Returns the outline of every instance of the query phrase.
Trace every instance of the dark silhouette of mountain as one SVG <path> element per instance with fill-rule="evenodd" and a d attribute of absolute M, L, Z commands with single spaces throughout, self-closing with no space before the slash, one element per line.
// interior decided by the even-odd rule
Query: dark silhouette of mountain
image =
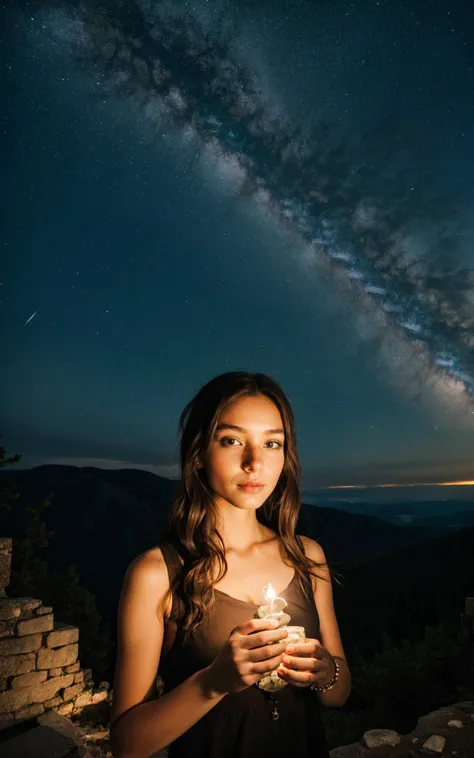
<path fill-rule="evenodd" d="M 77 566 L 83 584 L 95 594 L 104 617 L 110 620 L 114 617 L 121 584 L 126 567 L 135 556 L 159 542 L 160 529 L 165 519 L 177 482 L 158 477 L 148 472 L 133 470 L 102 470 L 90 467 L 82 468 L 70 466 L 47 465 L 28 470 L 2 472 L 1 477 L 13 477 L 20 496 L 15 503 L 6 525 L 0 530 L 15 538 L 20 536 L 23 522 L 22 515 L 25 509 L 38 503 L 50 492 L 55 495 L 44 516 L 47 526 L 56 532 L 50 543 L 49 562 L 53 570 L 61 570 L 71 564 Z"/>
<path fill-rule="evenodd" d="M 400 502 L 382 503 L 361 501 L 355 502 L 344 500 L 334 500 L 328 501 L 321 493 L 321 503 L 326 506 L 333 507 L 346 512 L 376 517 L 393 524 L 408 524 L 429 527 L 441 533 L 450 529 L 461 528 L 474 524 L 474 499 L 463 499 L 414 501 L 406 500 Z"/>
<path fill-rule="evenodd" d="M 23 511 L 41 501 L 51 491 L 54 495 L 51 506 L 45 513 L 46 526 L 56 532 L 51 541 L 49 560 L 53 570 L 61 570 L 71 564 L 76 565 L 85 586 L 95 594 L 101 611 L 106 619 L 114 621 L 121 584 L 126 568 L 134 557 L 161 541 L 163 526 L 178 483 L 144 471 L 131 469 L 113 470 L 57 465 L 46 465 L 27 470 L 3 471 L 0 477 L 13 477 L 20 495 L 13 508 L 5 533 L 14 538 L 21 534 Z M 372 516 L 348 513 L 334 508 L 302 505 L 297 530 L 320 541 L 333 568 L 347 567 L 393 552 L 404 546 L 417 543 L 431 536 L 433 530 L 401 525 L 393 525 Z"/>
<path fill-rule="evenodd" d="M 441 533 L 451 530 L 459 530 L 470 526 L 474 526 L 474 506 L 472 510 L 458 511 L 454 511 L 444 515 L 435 515 L 424 517 L 413 518 L 410 523 L 414 525 L 435 529 Z M 455 508 L 455 503 L 451 505 Z"/>
<path fill-rule="evenodd" d="M 353 566 L 380 556 L 390 554 L 404 546 L 416 544 L 439 534 L 439 529 L 430 526 L 424 527 L 409 525 L 391 524 L 380 518 L 356 513 L 351 513 L 332 507 L 322 507 L 303 504 L 298 524 L 301 532 L 313 538 L 323 546 L 328 562 L 336 568 Z"/>
<path fill-rule="evenodd" d="M 342 636 L 346 641 L 347 653 L 351 656 L 355 651 L 368 656 L 381 648 L 384 634 L 388 634 L 397 647 L 404 639 L 416 640 L 426 625 L 434 626 L 440 622 L 446 622 L 454 628 L 459 623 L 466 596 L 474 597 L 474 526 L 452 533 L 445 534 L 415 545 L 406 546 L 391 554 L 374 558 L 344 571 L 343 587 L 334 584 L 334 595 L 337 614 Z"/>

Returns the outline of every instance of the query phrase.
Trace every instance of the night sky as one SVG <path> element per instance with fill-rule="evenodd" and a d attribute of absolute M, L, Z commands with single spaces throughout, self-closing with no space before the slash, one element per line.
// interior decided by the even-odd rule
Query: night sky
<path fill-rule="evenodd" d="M 473 10 L 470 2 L 315 1 L 126 3 L 98 1 L 79 11 L 67 2 L 18 3 L 26 12 L 4 9 L 1 91 L 4 221 L 2 235 L 1 304 L 2 342 L 0 434 L 9 453 L 22 453 L 24 468 L 46 463 L 145 468 L 164 476 L 177 477 L 177 421 L 184 406 L 204 383 L 224 371 L 247 369 L 267 373 L 281 383 L 295 411 L 304 489 L 331 486 L 474 481 L 474 74 Z"/>

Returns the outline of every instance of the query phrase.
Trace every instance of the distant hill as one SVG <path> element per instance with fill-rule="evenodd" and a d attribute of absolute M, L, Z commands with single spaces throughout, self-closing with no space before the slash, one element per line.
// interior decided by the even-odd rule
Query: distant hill
<path fill-rule="evenodd" d="M 21 497 L 15 502 L 11 516 L 1 530 L 13 538 L 20 533 L 22 512 L 26 508 L 37 503 L 50 492 L 54 493 L 52 504 L 44 516 L 48 526 L 56 532 L 51 544 L 51 567 L 59 571 L 71 563 L 77 566 L 84 584 L 95 594 L 104 617 L 114 622 L 121 584 L 127 566 L 135 556 L 160 542 L 164 523 L 178 483 L 141 470 L 126 469 L 115 470 L 57 465 L 46 465 L 27 470 L 11 470 L 0 473 L 0 478 L 13 477 Z M 348 513 L 334 508 L 303 505 L 297 530 L 321 542 L 330 563 L 336 569 L 353 566 L 381 555 L 388 555 L 407 545 L 417 544 L 433 535 L 433 529 L 407 525 L 393 525 L 373 516 Z"/>
<path fill-rule="evenodd" d="M 333 507 L 346 512 L 377 517 L 389 523 L 396 524 L 407 524 L 429 528 L 438 533 L 459 529 L 474 525 L 474 499 L 455 499 L 444 501 L 436 500 L 416 501 L 407 499 L 401 502 L 385 503 L 341 501 L 332 499 L 329 503 L 321 493 L 321 503 L 329 507 Z"/>
<path fill-rule="evenodd" d="M 21 497 L 13 505 L 7 528 L 8 536 L 17 537 L 21 528 L 21 515 L 24 509 L 39 502 L 51 491 L 54 495 L 51 506 L 45 513 L 45 520 L 49 528 L 56 530 L 51 545 L 50 563 L 53 569 L 59 570 L 71 564 L 77 565 L 83 582 L 96 596 L 101 610 L 106 618 L 114 617 L 122 579 L 127 566 L 134 557 L 159 541 L 160 527 L 164 522 L 177 483 L 146 472 L 126 469 L 114 471 L 70 466 L 47 465 L 28 470 L 11 471 L 0 474 L 0 478 L 11 476 Z"/>
<path fill-rule="evenodd" d="M 346 642 L 346 652 L 351 655 L 355 650 L 368 655 L 381 647 L 383 632 L 388 632 L 392 640 L 398 644 L 405 638 L 416 639 L 426 625 L 435 625 L 439 622 L 459 623 L 466 596 L 474 597 L 474 526 L 452 533 L 445 534 L 416 545 L 406 546 L 391 554 L 374 558 L 344 571 L 343 587 L 334 584 L 334 597 L 338 620 L 343 638 Z"/>

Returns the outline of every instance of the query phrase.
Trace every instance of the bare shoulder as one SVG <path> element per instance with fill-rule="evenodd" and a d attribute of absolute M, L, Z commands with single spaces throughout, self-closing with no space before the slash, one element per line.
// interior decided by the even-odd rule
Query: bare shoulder
<path fill-rule="evenodd" d="M 316 541 L 308 537 L 301 535 L 299 535 L 303 543 L 305 555 L 314 561 L 320 564 L 317 568 L 313 569 L 312 576 L 313 591 L 316 592 L 317 588 L 321 584 L 321 580 L 331 583 L 331 579 L 324 551 L 321 545 Z"/>
<path fill-rule="evenodd" d="M 299 535 L 303 543 L 305 554 L 310 558 L 315 561 L 319 563 L 326 563 L 326 559 L 324 551 L 320 544 L 314 540 L 308 537 L 301 535 Z"/>
<path fill-rule="evenodd" d="M 133 559 L 128 568 L 128 571 L 141 572 L 152 577 L 166 570 L 166 563 L 161 548 L 157 546 L 147 550 L 141 553 Z"/>
<path fill-rule="evenodd" d="M 125 576 L 124 585 L 133 587 L 142 594 L 149 593 L 156 599 L 156 611 L 163 610 L 162 602 L 169 588 L 169 577 L 166 562 L 160 547 L 155 547 L 145 551 L 137 556 L 129 565 Z"/>

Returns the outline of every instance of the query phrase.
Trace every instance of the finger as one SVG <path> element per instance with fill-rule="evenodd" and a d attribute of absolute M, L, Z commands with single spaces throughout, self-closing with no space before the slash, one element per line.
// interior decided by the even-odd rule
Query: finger
<path fill-rule="evenodd" d="M 252 661 L 259 661 L 269 659 L 276 659 L 278 666 L 285 651 L 285 643 L 279 643 L 281 644 L 265 645 L 251 649 L 248 654 L 248 658 Z"/>
<path fill-rule="evenodd" d="M 266 629 L 276 629 L 279 625 L 272 622 L 268 619 L 261 618 L 255 619 L 252 618 L 242 624 L 238 625 L 234 630 L 241 634 L 246 635 Z"/>
<path fill-rule="evenodd" d="M 263 660 L 251 661 L 252 673 L 263 674 L 269 673 L 273 671 L 278 668 L 281 663 L 281 655 L 271 658 L 267 658 Z"/>
<path fill-rule="evenodd" d="M 288 635 L 287 631 L 282 629 L 277 629 L 273 631 L 265 631 L 258 634 L 252 634 L 248 635 L 241 640 L 241 646 L 247 649 L 253 649 L 267 646 L 271 643 L 279 643 L 286 639 Z M 286 640 L 284 644 L 286 648 Z"/>
<path fill-rule="evenodd" d="M 307 671 L 299 671 L 292 669 L 291 670 L 284 667 L 278 667 L 278 675 L 286 681 L 297 684 L 304 685 L 308 685 L 314 682 L 314 673 Z"/>
<path fill-rule="evenodd" d="M 315 644 L 316 640 L 311 642 L 303 643 L 296 644 L 291 642 L 287 647 L 288 654 L 296 655 L 313 654 L 315 655 L 319 648 L 318 644 Z"/>
<path fill-rule="evenodd" d="M 308 636 L 304 641 L 296 639 L 289 644 L 293 645 L 295 647 L 303 647 L 306 645 L 311 645 L 314 647 L 322 647 L 320 640 L 316 640 L 310 639 Z"/>
<path fill-rule="evenodd" d="M 314 672 L 317 670 L 317 661 L 313 658 L 303 658 L 285 655 L 283 655 L 282 660 L 283 665 L 290 668 L 294 670 L 308 670 Z"/>

